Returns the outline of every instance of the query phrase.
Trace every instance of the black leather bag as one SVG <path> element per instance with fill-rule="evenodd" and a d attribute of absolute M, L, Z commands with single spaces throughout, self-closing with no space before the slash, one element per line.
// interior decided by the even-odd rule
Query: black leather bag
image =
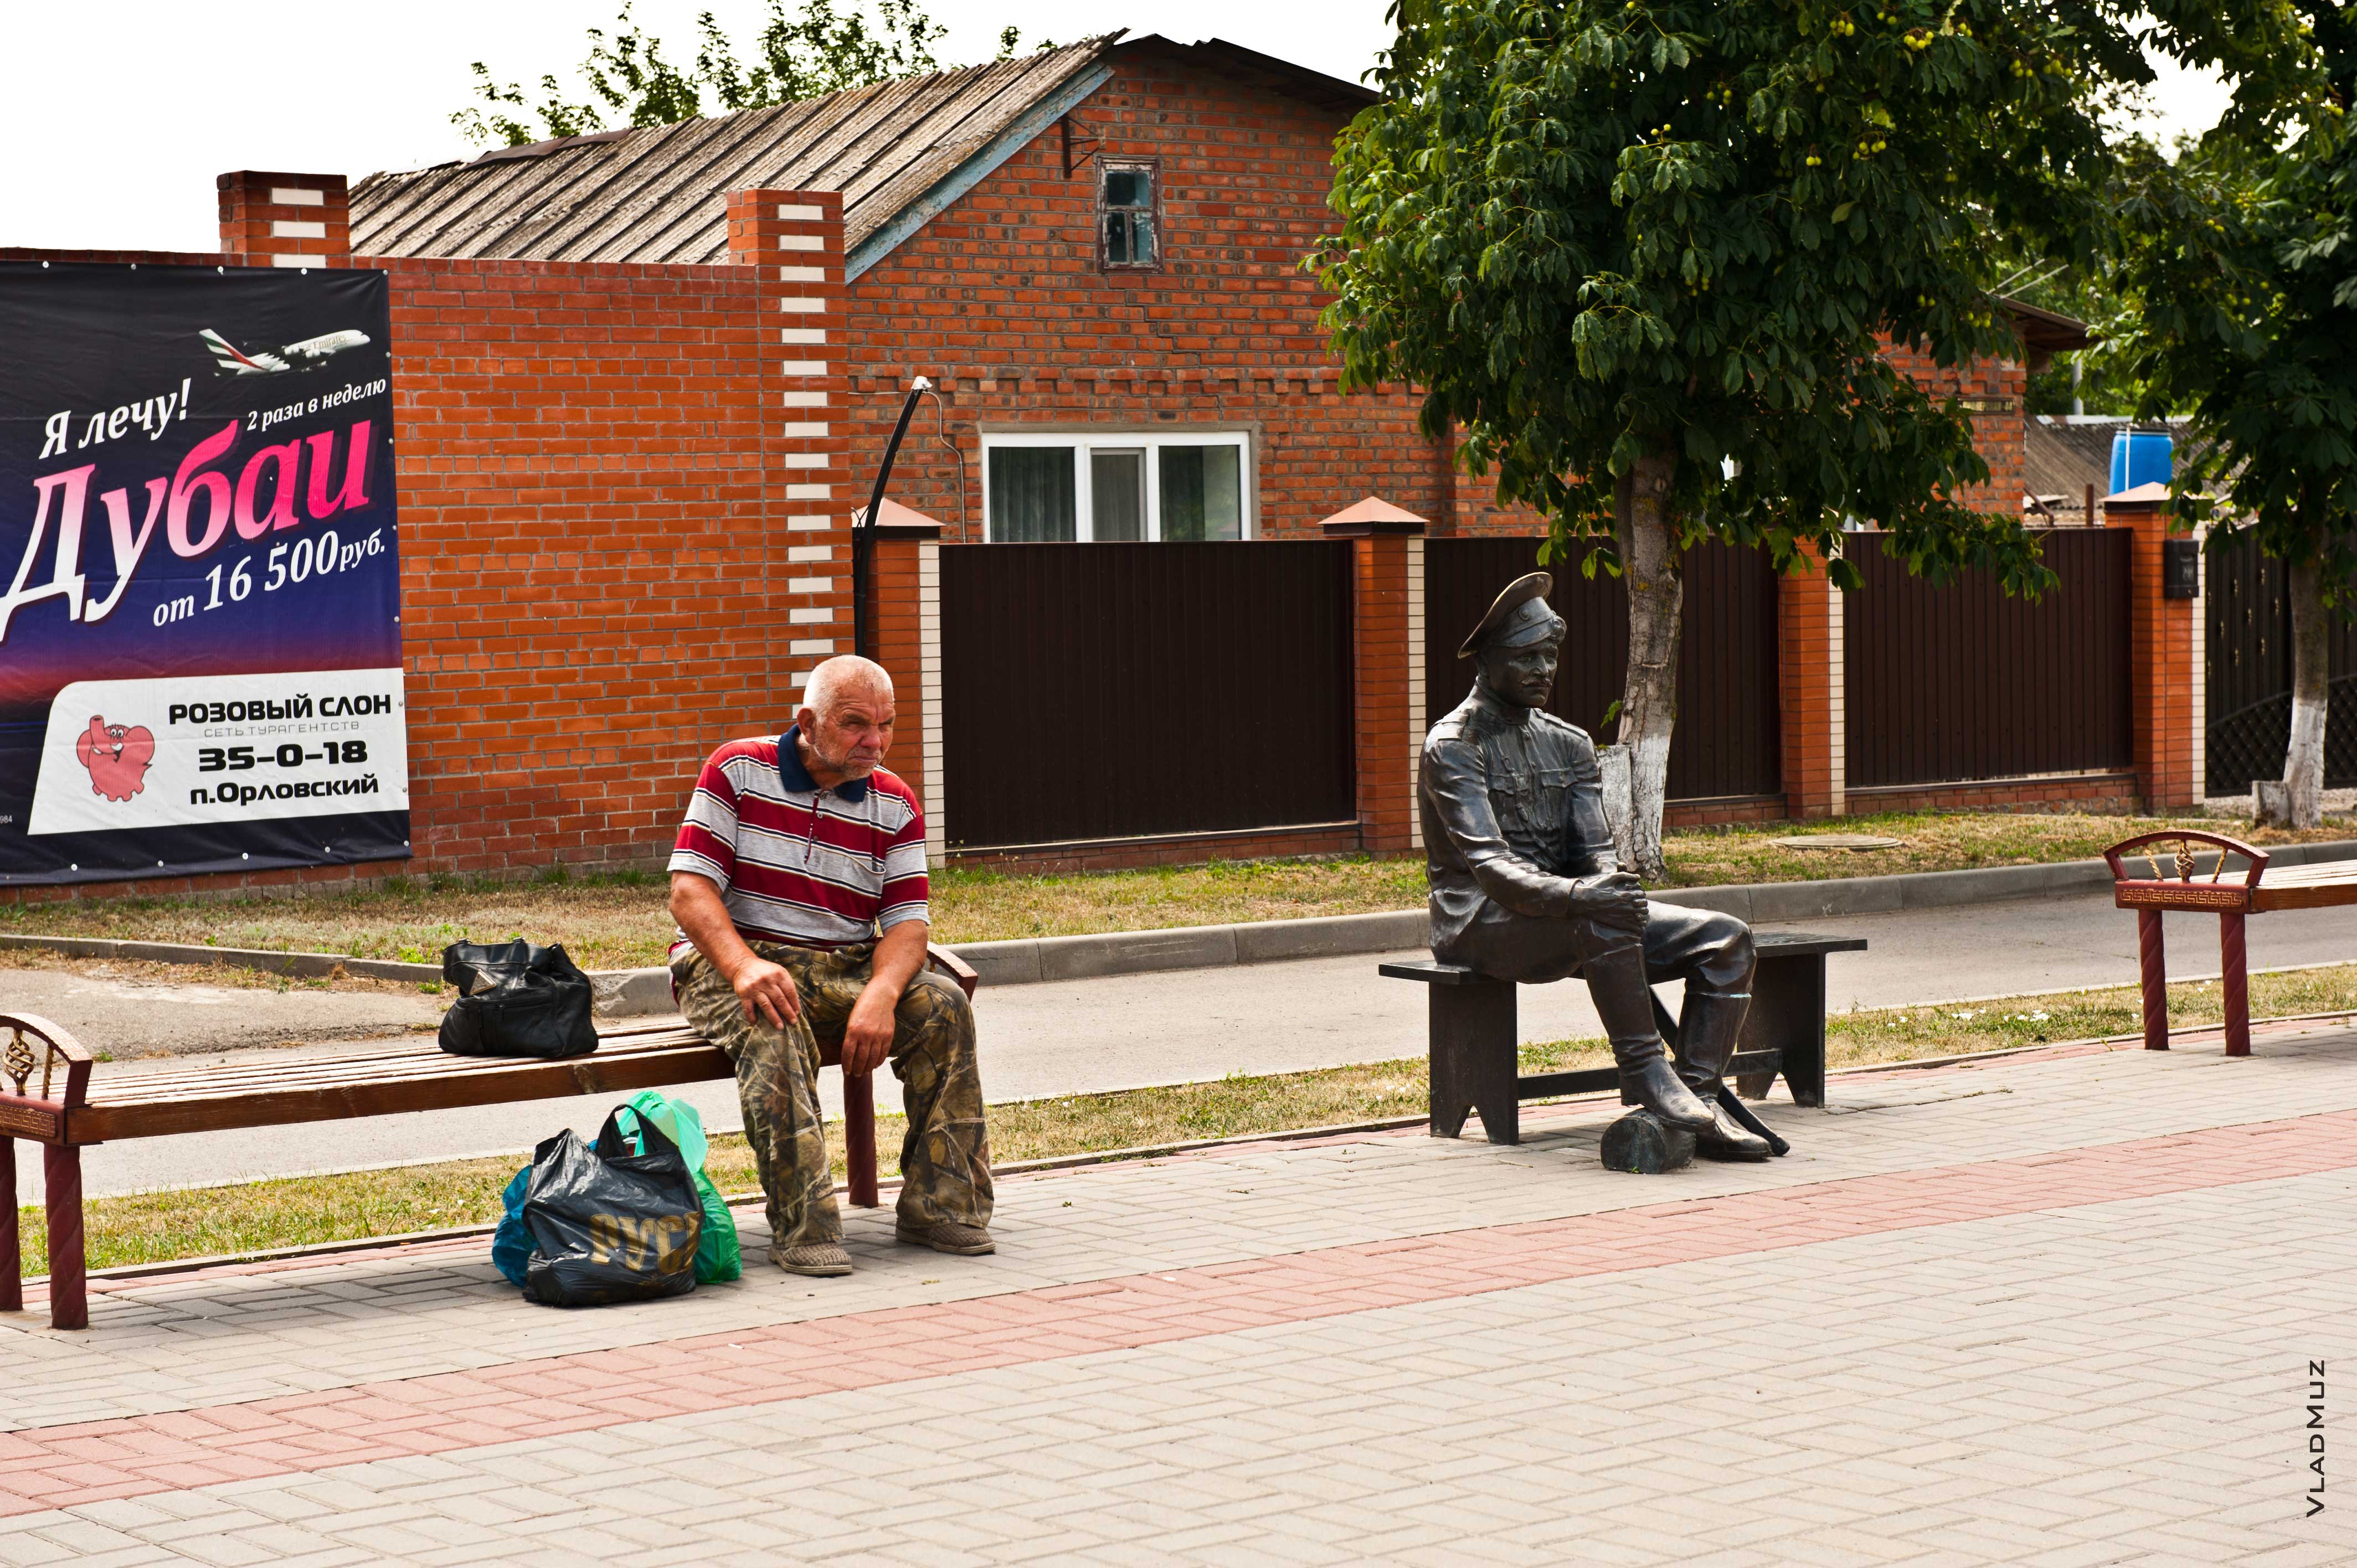
<path fill-rule="evenodd" d="M 524 1293 L 533 1301 L 561 1306 L 587 1306 L 685 1294 L 695 1287 L 694 1266 L 705 1214 L 693 1175 L 675 1144 L 644 1118 L 637 1118 L 639 1153 L 619 1128 L 617 1112 L 608 1115 L 593 1147 L 568 1128 L 538 1146 L 528 1179 L 522 1216 L 533 1239 L 533 1251 L 525 1266 Z"/>
<path fill-rule="evenodd" d="M 438 1034 L 441 1049 L 456 1055 L 565 1058 L 593 1052 L 598 1044 L 592 1014 L 592 988 L 588 976 L 572 962 L 560 944 L 543 948 L 521 940 L 502 944 L 454 943 L 444 950 L 443 974 L 461 993 L 446 1014 Z"/>

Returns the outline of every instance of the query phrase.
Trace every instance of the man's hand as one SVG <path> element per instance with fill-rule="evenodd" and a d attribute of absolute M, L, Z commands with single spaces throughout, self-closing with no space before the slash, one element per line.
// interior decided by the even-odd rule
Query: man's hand
<path fill-rule="evenodd" d="M 1572 885 L 1571 914 L 1608 926 L 1641 931 L 1647 917 L 1647 902 L 1641 881 L 1633 875 L 1624 871 L 1576 879 Z"/>
<path fill-rule="evenodd" d="M 800 1008 L 798 993 L 791 973 L 783 967 L 749 950 L 729 978 L 748 1020 L 757 1022 L 765 1017 L 770 1025 L 780 1028 L 798 1018 Z"/>
<path fill-rule="evenodd" d="M 897 1004 L 900 989 L 872 979 L 863 990 L 845 1024 L 842 1050 L 842 1067 L 846 1075 L 871 1073 L 884 1064 L 895 1035 Z"/>
<path fill-rule="evenodd" d="M 870 1073 L 886 1062 L 896 1032 L 898 1003 L 926 961 L 929 928 L 925 921 L 909 920 L 895 924 L 881 934 L 876 947 L 869 977 L 845 1026 L 841 1062 L 846 1075 Z"/>

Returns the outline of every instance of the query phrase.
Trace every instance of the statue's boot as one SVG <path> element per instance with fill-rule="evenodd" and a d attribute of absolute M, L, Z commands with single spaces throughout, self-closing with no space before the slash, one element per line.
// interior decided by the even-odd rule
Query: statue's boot
<path fill-rule="evenodd" d="M 1664 1043 L 1654 1026 L 1641 948 L 1632 945 L 1584 961 L 1581 970 L 1608 1035 L 1619 1071 L 1621 1102 L 1649 1110 L 1667 1126 L 1703 1136 L 1716 1130 L 1718 1121 L 1712 1109 L 1696 1100 L 1669 1064 Z"/>
<path fill-rule="evenodd" d="M 1697 1132 L 1695 1153 L 1706 1157 L 1728 1161 L 1768 1160 L 1772 1152 L 1769 1143 L 1734 1120 L 1717 1101 L 1724 1071 L 1736 1052 L 1740 1028 L 1750 1002 L 1749 994 L 1720 994 L 1689 990 L 1684 999 L 1679 1032 L 1677 1076 L 1712 1116 L 1713 1124 L 1707 1132 Z"/>

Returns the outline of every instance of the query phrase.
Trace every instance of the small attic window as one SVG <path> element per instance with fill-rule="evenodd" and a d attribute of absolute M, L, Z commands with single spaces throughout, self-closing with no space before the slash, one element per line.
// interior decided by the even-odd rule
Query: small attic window
<path fill-rule="evenodd" d="M 1099 162 L 1098 227 L 1101 267 L 1104 270 L 1155 270 L 1161 265 L 1158 160 L 1108 160 Z"/>

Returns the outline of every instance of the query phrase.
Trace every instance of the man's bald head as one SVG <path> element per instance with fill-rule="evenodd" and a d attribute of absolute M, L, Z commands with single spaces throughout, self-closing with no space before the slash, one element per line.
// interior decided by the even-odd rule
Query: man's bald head
<path fill-rule="evenodd" d="M 895 693 L 889 673 L 878 662 L 856 655 L 841 655 L 823 660 L 808 674 L 801 704 L 803 713 L 823 718 L 834 714 L 845 702 L 858 698 L 881 701 L 888 707 Z"/>

